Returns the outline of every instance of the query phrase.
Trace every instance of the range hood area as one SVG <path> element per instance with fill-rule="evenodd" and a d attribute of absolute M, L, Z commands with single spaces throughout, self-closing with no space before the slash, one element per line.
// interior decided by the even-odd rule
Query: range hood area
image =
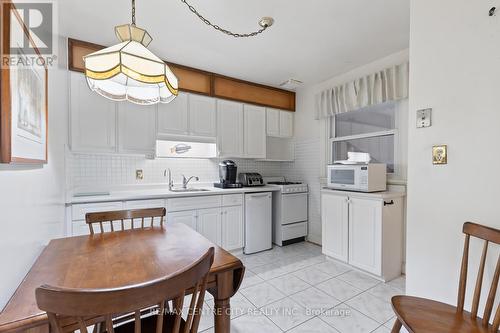
<path fill-rule="evenodd" d="M 181 141 L 157 140 L 156 145 L 155 158 L 216 158 L 217 154 L 216 143 Z"/>

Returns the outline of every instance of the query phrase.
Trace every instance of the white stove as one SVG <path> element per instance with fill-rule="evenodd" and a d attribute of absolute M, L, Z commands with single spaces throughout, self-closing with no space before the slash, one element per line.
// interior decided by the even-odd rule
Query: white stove
<path fill-rule="evenodd" d="M 286 245 L 305 240 L 308 233 L 308 185 L 300 182 L 287 182 L 284 177 L 264 177 L 264 181 L 267 185 L 280 187 L 281 191 L 277 191 L 273 193 L 273 242 L 280 246 Z"/>

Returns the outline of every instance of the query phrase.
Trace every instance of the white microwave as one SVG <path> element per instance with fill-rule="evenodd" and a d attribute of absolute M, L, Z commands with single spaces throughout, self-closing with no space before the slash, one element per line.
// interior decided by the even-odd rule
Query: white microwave
<path fill-rule="evenodd" d="M 338 164 L 328 165 L 327 170 L 328 188 L 364 192 L 370 192 L 385 191 L 387 187 L 386 183 L 387 181 L 386 164 L 354 164 L 352 165 Z"/>

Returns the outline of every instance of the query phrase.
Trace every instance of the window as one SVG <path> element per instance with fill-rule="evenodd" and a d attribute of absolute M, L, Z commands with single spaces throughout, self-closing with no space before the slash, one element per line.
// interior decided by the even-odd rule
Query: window
<path fill-rule="evenodd" d="M 390 102 L 368 107 L 355 111 L 343 113 L 332 117 L 330 129 L 330 162 L 334 162 L 340 160 L 347 160 L 347 152 L 362 152 L 369 153 L 373 163 L 383 163 L 387 164 L 387 172 L 391 175 L 396 175 L 405 178 L 406 171 L 401 169 L 401 165 L 405 165 L 403 158 L 406 154 L 401 154 L 402 140 L 401 134 L 406 132 L 406 117 L 407 101 L 400 102 Z"/>

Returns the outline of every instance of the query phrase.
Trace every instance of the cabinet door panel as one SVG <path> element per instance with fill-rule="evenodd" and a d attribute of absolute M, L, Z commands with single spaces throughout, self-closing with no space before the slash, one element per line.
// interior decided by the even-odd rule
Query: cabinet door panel
<path fill-rule="evenodd" d="M 119 152 L 123 153 L 142 154 L 150 154 L 154 153 L 155 142 L 156 138 L 156 106 L 142 106 L 127 102 L 128 103 L 120 103 L 118 108 L 119 132 Z"/>
<path fill-rule="evenodd" d="M 346 262 L 348 261 L 348 228 L 349 224 L 348 217 L 348 200 L 347 196 L 343 196 L 323 193 L 321 197 L 322 223 L 322 245 L 324 253 L 337 259 Z"/>
<path fill-rule="evenodd" d="M 220 156 L 225 157 L 242 157 L 244 148 L 243 145 L 243 105 L 239 103 L 221 100 L 217 100 L 217 107 L 218 139 L 218 148 Z"/>
<path fill-rule="evenodd" d="M 185 211 L 181 212 L 177 212 L 169 213 L 167 215 L 167 224 L 182 223 L 190 227 L 194 230 L 196 231 L 197 230 L 197 226 L 196 211 Z"/>
<path fill-rule="evenodd" d="M 243 213 L 242 206 L 235 206 L 231 207 L 224 207 L 222 213 L 222 246 L 225 250 L 229 251 L 237 249 L 243 248 L 244 245 L 243 240 Z"/>
<path fill-rule="evenodd" d="M 70 72 L 70 79 L 71 83 L 70 92 L 70 101 L 71 105 L 70 112 L 70 143 L 72 151 L 95 152 L 116 152 L 116 103 L 105 98 L 90 90 L 88 86 L 84 75 L 76 72 Z"/>
<path fill-rule="evenodd" d="M 171 102 L 167 104 L 161 103 L 158 104 L 158 122 L 157 126 L 158 130 L 158 134 L 174 134 L 187 135 L 189 131 L 188 124 L 188 94 L 184 93 L 179 93 L 179 95 Z"/>
<path fill-rule="evenodd" d="M 247 105 L 244 105 L 244 149 L 245 157 L 252 158 L 266 158 L 266 117 L 265 108 Z"/>
<path fill-rule="evenodd" d="M 292 112 L 280 111 L 280 136 L 283 137 L 289 138 L 293 137 L 293 128 L 294 124 L 293 117 L 294 116 Z"/>
<path fill-rule="evenodd" d="M 271 109 L 269 107 L 266 111 L 267 131 L 267 135 L 270 136 L 275 137 L 279 137 L 280 135 L 280 111 L 275 109 Z"/>
<path fill-rule="evenodd" d="M 212 209 L 206 209 L 198 210 L 197 215 L 197 231 L 209 240 L 215 244 L 221 245 L 221 208 L 214 208 Z"/>
<path fill-rule="evenodd" d="M 382 236 L 381 232 L 382 224 L 382 203 L 378 200 L 374 200 L 358 198 L 351 198 L 349 206 L 349 264 L 377 275 L 381 275 L 381 244 Z"/>
<path fill-rule="evenodd" d="M 216 137 L 216 102 L 214 98 L 192 94 L 189 97 L 189 114 L 190 134 L 195 136 L 212 137 Z"/>

